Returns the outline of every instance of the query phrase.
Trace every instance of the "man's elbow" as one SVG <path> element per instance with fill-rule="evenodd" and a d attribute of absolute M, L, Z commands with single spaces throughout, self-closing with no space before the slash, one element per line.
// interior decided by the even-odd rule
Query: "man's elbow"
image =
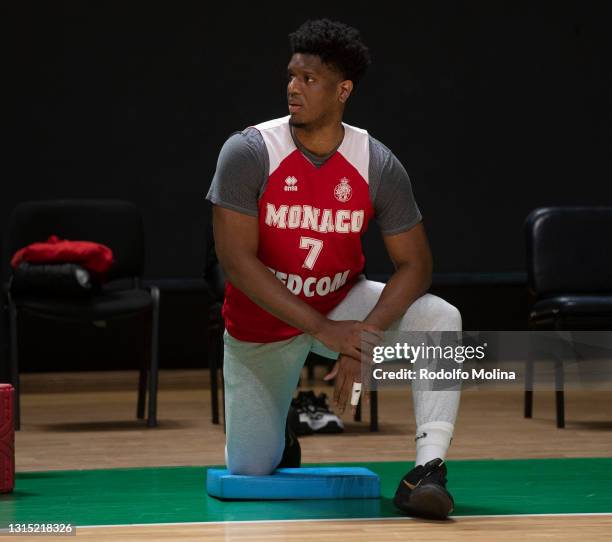
<path fill-rule="evenodd" d="M 430 288 L 432 284 L 432 266 L 430 262 L 420 262 L 414 265 L 416 274 L 418 278 L 418 281 L 421 285 L 422 293 L 427 292 Z"/>
<path fill-rule="evenodd" d="M 427 292 L 430 288 L 432 284 L 433 270 L 433 262 L 431 256 L 429 258 L 425 258 L 424 262 L 422 263 L 423 267 L 422 275 L 423 279 L 424 287 L 424 292 Z"/>
<path fill-rule="evenodd" d="M 217 256 L 219 261 L 219 263 L 227 280 L 235 284 L 237 278 L 240 274 L 240 267 L 237 263 L 235 257 L 229 256 L 218 252 Z"/>
<path fill-rule="evenodd" d="M 431 267 L 423 276 L 423 293 L 426 293 L 431 288 L 432 284 L 432 272 Z"/>
<path fill-rule="evenodd" d="M 426 258 L 418 261 L 408 261 L 397 265 L 397 270 L 403 267 L 409 270 L 412 280 L 419 284 L 423 293 L 426 293 L 430 288 L 432 284 L 432 280 L 433 268 L 431 259 Z"/>

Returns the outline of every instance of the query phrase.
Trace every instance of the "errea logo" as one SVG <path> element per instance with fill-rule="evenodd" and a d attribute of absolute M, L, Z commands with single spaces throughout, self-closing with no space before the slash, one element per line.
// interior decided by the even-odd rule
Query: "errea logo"
<path fill-rule="evenodd" d="M 285 183 L 286 185 L 284 188 L 285 191 L 291 191 L 296 192 L 298 189 L 297 185 L 298 179 L 293 176 L 290 176 L 285 179 Z"/>

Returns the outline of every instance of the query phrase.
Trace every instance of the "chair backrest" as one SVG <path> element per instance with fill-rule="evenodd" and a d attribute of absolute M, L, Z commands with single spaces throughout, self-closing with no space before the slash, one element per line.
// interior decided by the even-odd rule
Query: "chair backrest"
<path fill-rule="evenodd" d="M 573 207 L 546 207 L 536 209 L 529 214 L 525 222 L 528 276 L 529 288 L 538 296 L 547 296 L 564 293 L 587 294 L 599 293 L 612 295 L 612 207 L 604 206 L 587 207 L 583 206 Z"/>
<path fill-rule="evenodd" d="M 144 265 L 144 228 L 141 214 L 138 208 L 130 202 L 115 200 L 49 200 L 24 202 L 16 206 L 11 216 L 7 244 L 9 258 L 19 249 L 34 242 L 45 241 L 51 234 L 63 239 L 91 241 L 109 246 L 113 252 L 115 262 L 108 275 L 108 280 L 141 276 Z"/>

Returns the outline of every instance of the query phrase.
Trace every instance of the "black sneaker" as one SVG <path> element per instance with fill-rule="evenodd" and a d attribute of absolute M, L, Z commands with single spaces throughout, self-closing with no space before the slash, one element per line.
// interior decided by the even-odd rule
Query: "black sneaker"
<path fill-rule="evenodd" d="M 400 483 L 394 498 L 394 503 L 397 508 L 408 515 L 430 519 L 445 520 L 454 508 L 454 500 L 446 488 L 446 465 L 442 459 L 436 458 L 421 466 L 416 467 L 406 474 Z"/>
<path fill-rule="evenodd" d="M 299 422 L 297 426 L 296 434 L 301 435 L 305 435 L 313 433 L 338 433 L 343 431 L 344 427 L 341 420 L 329 407 L 326 394 L 322 393 L 316 396 L 314 392 L 310 390 L 308 391 L 300 391 L 295 399 L 292 400 L 292 406 L 297 411 L 299 418 Z"/>
<path fill-rule="evenodd" d="M 293 410 L 297 413 L 297 420 L 292 422 L 292 427 L 296 435 L 307 435 L 313 433 L 310 420 L 310 412 L 309 407 L 312 403 L 314 401 L 315 395 L 313 391 L 304 392 L 300 391 L 296 398 L 292 399 L 290 411 Z"/>
<path fill-rule="evenodd" d="M 277 467 L 278 468 L 299 468 L 301 465 L 301 447 L 297 438 L 292 428 L 292 421 L 295 417 L 297 412 L 290 406 L 286 423 L 285 438 L 285 446 L 281 460 Z"/>
<path fill-rule="evenodd" d="M 311 428 L 317 433 L 338 433 L 342 432 L 344 428 L 343 423 L 339 416 L 334 413 L 329 406 L 327 399 L 327 395 L 324 393 L 320 393 L 319 396 L 315 397 L 311 407 L 309 408 Z"/>

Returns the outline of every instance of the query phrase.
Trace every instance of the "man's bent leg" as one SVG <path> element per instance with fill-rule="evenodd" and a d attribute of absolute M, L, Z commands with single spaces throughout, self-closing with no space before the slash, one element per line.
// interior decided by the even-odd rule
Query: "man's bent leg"
<path fill-rule="evenodd" d="M 416 465 L 423 465 L 435 458 L 445 459 L 454 431 L 454 425 L 459 407 L 460 391 L 456 390 L 451 391 L 441 390 L 437 391 L 425 390 L 421 382 L 415 380 L 412 384 L 412 392 L 416 424 Z M 404 316 L 397 324 L 397 329 L 401 331 L 430 331 L 439 332 L 444 331 L 457 332 L 462 330 L 462 321 L 460 312 L 453 306 L 440 298 L 430 294 L 426 294 L 414 302 Z"/>
<path fill-rule="evenodd" d="M 233 474 L 254 475 L 266 475 L 271 473 L 281 460 L 285 441 L 285 426 L 288 409 L 311 343 L 310 336 L 301 335 L 288 340 L 270 343 L 255 343 L 240 341 L 225 333 L 224 370 L 226 410 L 226 462 L 228 470 Z"/>
<path fill-rule="evenodd" d="M 459 405 L 460 391 L 424 391 L 413 384 L 413 399 L 417 429 L 416 433 L 417 453 L 416 464 L 421 465 L 436 457 L 444 459 L 451 440 Z M 438 296 L 427 293 L 413 302 L 404 315 L 391 326 L 390 330 L 409 331 L 460 331 L 462 327 L 460 311 Z M 385 285 L 380 283 L 363 278 L 355 284 L 345 299 L 329 313 L 328 317 L 334 320 L 364 320 L 376 304 Z M 333 353 L 316 340 L 312 350 L 321 355 L 332 358 L 337 357 L 337 353 Z"/>
<path fill-rule="evenodd" d="M 397 508 L 409 515 L 444 520 L 454 509 L 454 500 L 446 488 L 446 467 L 444 461 L 452 436 L 459 403 L 460 391 L 438 391 L 418 389 L 422 386 L 412 381 L 413 397 L 417 430 L 417 449 L 416 466 L 403 477 L 394 496 L 394 503 Z M 410 306 L 402 317 L 391 326 L 391 330 L 408 331 L 461 331 L 461 314 L 456 308 L 437 296 L 426 294 L 419 298 Z M 361 279 L 352 289 L 342 303 L 327 315 L 333 319 L 351 319 L 364 320 L 377 303 L 385 284 Z M 322 355 L 334 357 L 333 353 L 315 340 L 313 349 Z"/>

